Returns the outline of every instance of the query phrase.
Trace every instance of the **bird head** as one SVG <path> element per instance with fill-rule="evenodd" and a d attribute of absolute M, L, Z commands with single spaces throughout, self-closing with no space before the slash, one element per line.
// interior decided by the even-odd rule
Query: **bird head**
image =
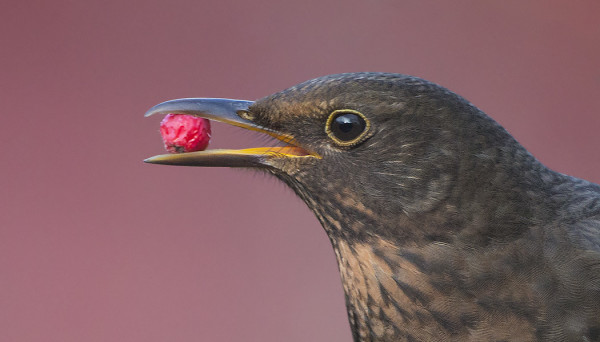
<path fill-rule="evenodd" d="M 591 260 L 591 249 L 584 257 L 565 257 L 574 251 L 565 241 L 569 239 L 563 224 L 571 221 L 558 217 L 566 206 L 578 214 L 596 210 L 598 188 L 551 171 L 536 160 L 498 124 L 461 97 L 435 84 L 411 76 L 377 73 L 355 73 L 328 76 L 309 81 L 253 102 L 221 99 L 184 99 L 169 101 L 154 107 L 146 114 L 169 113 L 192 114 L 268 134 L 286 143 L 284 147 L 262 147 L 237 150 L 213 150 L 151 157 L 146 162 L 176 165 L 260 168 L 283 180 L 308 204 L 328 233 L 336 255 L 345 293 L 349 318 L 355 341 L 441 340 L 448 341 L 492 340 L 550 340 L 557 336 L 578 336 L 572 340 L 598 336 L 596 328 L 584 328 L 581 312 L 589 312 L 589 317 L 599 317 L 590 305 L 584 310 L 580 302 L 597 303 L 597 291 L 588 291 L 588 297 L 579 296 L 582 287 L 578 283 L 582 268 L 573 268 L 571 260 Z M 563 313 L 575 291 L 578 299 L 566 330 L 554 330 L 564 321 L 562 314 L 547 322 L 548 303 L 556 297 Z M 585 225 L 585 235 L 592 237 L 594 228 L 593 223 Z M 584 188 L 587 199 L 572 194 Z M 560 287 L 557 281 L 568 270 L 566 280 Z M 597 264 L 597 252 L 591 261 L 585 265 Z M 556 294 L 560 288 L 568 289 L 561 295 Z"/>
<path fill-rule="evenodd" d="M 308 81 L 253 102 L 223 99 L 183 99 L 168 101 L 151 108 L 145 115 L 173 113 L 191 114 L 268 134 L 286 143 L 285 147 L 258 147 L 239 150 L 215 150 L 154 156 L 145 162 L 173 165 L 259 168 L 271 173 L 287 183 L 312 209 L 330 235 L 357 238 L 374 235 L 406 239 L 418 236 L 441 236 L 438 229 L 419 229 L 418 233 L 410 229 L 398 229 L 399 220 L 410 220 L 425 215 L 430 219 L 440 216 L 430 213 L 442 210 L 446 219 L 453 217 L 446 212 L 457 212 L 455 186 L 469 181 L 473 186 L 461 188 L 462 192 L 477 188 L 472 179 L 481 176 L 480 183 L 486 178 L 473 172 L 494 168 L 501 152 L 508 145 L 518 145 L 500 126 L 464 99 L 442 87 L 419 78 L 398 74 L 376 73 L 351 73 L 327 76 Z"/>

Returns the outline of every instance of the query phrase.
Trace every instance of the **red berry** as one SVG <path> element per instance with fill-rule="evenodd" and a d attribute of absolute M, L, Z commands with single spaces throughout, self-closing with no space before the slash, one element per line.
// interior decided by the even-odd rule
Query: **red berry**
<path fill-rule="evenodd" d="M 160 122 L 160 131 L 167 151 L 174 153 L 179 153 L 205 150 L 208 145 L 211 135 L 210 122 L 206 119 L 190 115 L 178 114 L 169 114 Z"/>

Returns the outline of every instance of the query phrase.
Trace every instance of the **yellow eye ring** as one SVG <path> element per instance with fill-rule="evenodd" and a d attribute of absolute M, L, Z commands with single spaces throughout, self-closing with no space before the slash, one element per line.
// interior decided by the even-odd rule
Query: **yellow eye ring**
<path fill-rule="evenodd" d="M 353 146 L 363 141 L 370 128 L 370 122 L 363 114 L 355 110 L 349 109 L 334 110 L 328 118 L 326 124 L 325 131 L 330 138 L 338 145 L 347 147 L 349 146 Z"/>

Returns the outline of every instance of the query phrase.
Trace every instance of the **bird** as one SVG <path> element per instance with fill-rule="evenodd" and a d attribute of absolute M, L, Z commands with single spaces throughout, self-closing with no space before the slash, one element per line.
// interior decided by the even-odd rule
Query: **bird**
<path fill-rule="evenodd" d="M 414 76 L 391 73 L 361 72 L 330 75 L 310 80 L 255 101 L 214 98 L 187 98 L 168 101 L 152 107 L 145 115 L 175 113 L 195 115 L 266 134 L 282 141 L 284 146 L 254 147 L 238 150 L 221 149 L 155 156 L 144 160 L 148 163 L 187 166 L 251 168 L 264 171 L 284 182 L 307 204 L 323 227 L 335 252 L 343 287 L 348 318 L 354 341 L 600 341 L 600 185 L 551 170 L 540 162 L 492 118 L 459 95 L 439 85 Z"/>

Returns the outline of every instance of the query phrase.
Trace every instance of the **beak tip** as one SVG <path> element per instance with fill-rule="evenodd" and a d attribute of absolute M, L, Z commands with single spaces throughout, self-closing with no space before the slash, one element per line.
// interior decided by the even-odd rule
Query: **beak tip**
<path fill-rule="evenodd" d="M 151 108 L 145 112 L 144 117 L 148 117 L 153 115 L 157 113 L 156 109 L 155 111 L 156 106 L 155 106 Z"/>
<path fill-rule="evenodd" d="M 144 163 L 154 164 L 158 164 L 159 162 L 157 160 L 156 156 L 152 157 L 150 157 L 143 160 Z"/>

